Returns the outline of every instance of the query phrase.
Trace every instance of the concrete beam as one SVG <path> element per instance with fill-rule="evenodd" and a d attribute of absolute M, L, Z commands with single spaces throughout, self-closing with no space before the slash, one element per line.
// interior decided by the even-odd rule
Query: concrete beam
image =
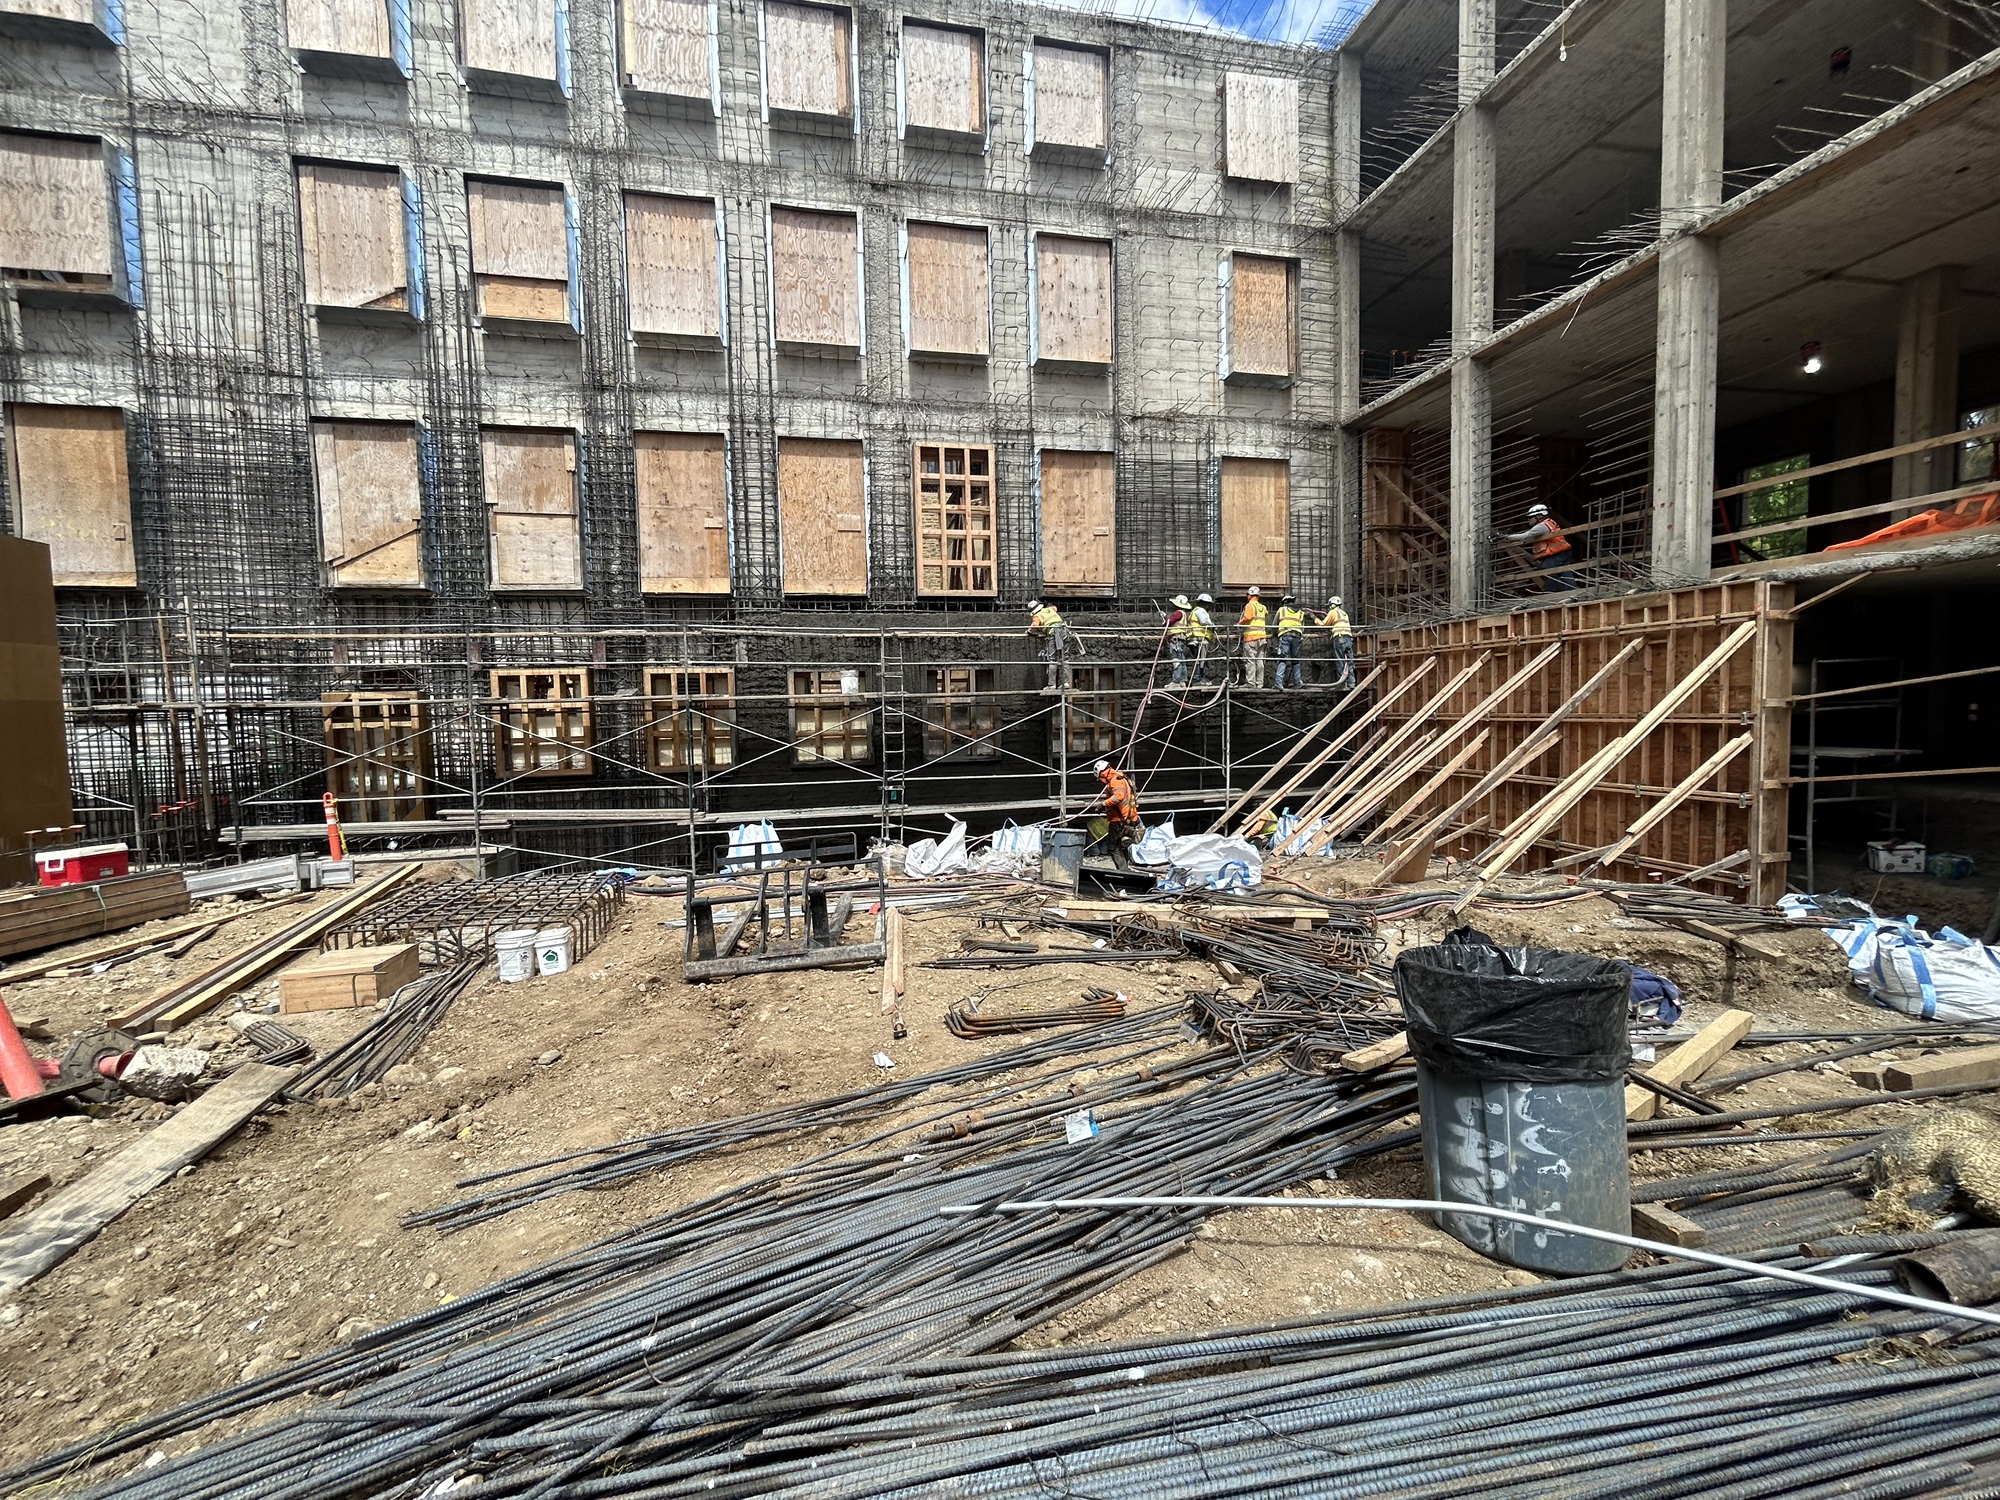
<path fill-rule="evenodd" d="M 1471 358 L 1470 351 L 1493 333 L 1497 178 L 1495 112 L 1476 103 L 1494 79 L 1496 55 L 1496 0 L 1459 0 L 1459 109 L 1454 128 L 1452 255 L 1452 368 L 1450 454 L 1450 602 L 1453 613 L 1470 614 L 1485 608 L 1490 594 L 1491 464 L 1491 398 L 1488 371 Z"/>
<path fill-rule="evenodd" d="M 1945 434 L 1960 426 L 1958 392 L 1962 268 L 1943 265 L 1917 275 L 1904 283 L 1895 389 L 1895 446 Z M 1955 449 L 1943 448 L 1893 459 L 1891 499 L 1901 499 L 1950 489 L 1955 479 Z"/>

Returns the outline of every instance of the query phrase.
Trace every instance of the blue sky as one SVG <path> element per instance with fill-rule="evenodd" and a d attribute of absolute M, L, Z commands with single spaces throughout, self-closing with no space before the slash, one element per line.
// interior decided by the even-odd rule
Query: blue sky
<path fill-rule="evenodd" d="M 1272 42 L 1338 44 L 1367 12 L 1374 0 L 1109 0 L 1105 7 L 1117 13 L 1148 19 L 1197 25 Z"/>

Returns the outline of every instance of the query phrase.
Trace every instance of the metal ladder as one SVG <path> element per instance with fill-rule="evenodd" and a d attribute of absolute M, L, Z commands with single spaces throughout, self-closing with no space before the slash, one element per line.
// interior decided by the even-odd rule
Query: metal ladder
<path fill-rule="evenodd" d="M 899 836 L 905 803 L 908 762 L 907 693 L 903 640 L 884 630 L 879 637 L 878 700 L 881 706 L 880 746 L 881 762 L 881 837 L 886 841 Z"/>

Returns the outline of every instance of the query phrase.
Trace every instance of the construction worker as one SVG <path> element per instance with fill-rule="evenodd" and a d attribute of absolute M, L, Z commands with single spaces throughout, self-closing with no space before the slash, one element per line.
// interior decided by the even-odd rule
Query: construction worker
<path fill-rule="evenodd" d="M 1173 670 L 1170 686 L 1183 686 L 1189 684 L 1192 667 L 1192 682 L 1199 684 L 1202 679 L 1209 647 L 1214 637 L 1213 622 L 1206 610 L 1191 602 L 1185 594 L 1174 596 L 1164 622 Z M 1200 597 L 1210 603 L 1209 597 L 1205 594 Z"/>
<path fill-rule="evenodd" d="M 1277 668 L 1275 685 L 1278 690 L 1303 688 L 1302 652 L 1307 616 L 1297 605 L 1294 595 L 1285 594 L 1277 612 Z"/>
<path fill-rule="evenodd" d="M 1244 682 L 1246 687 L 1260 690 L 1264 685 L 1264 677 L 1269 648 L 1268 634 L 1269 612 L 1262 600 L 1260 588 L 1253 585 L 1248 588 L 1246 603 L 1238 621 L 1243 647 Z"/>
<path fill-rule="evenodd" d="M 1100 758 L 1093 768 L 1103 791 L 1102 811 L 1108 825 L 1107 837 L 1112 841 L 1114 861 L 1129 864 L 1130 850 L 1144 835 L 1145 829 L 1140 817 L 1137 798 L 1128 778 L 1108 761 Z"/>
<path fill-rule="evenodd" d="M 1330 631 L 1333 655 L 1338 672 L 1334 686 L 1344 688 L 1353 687 L 1353 627 L 1339 595 L 1329 596 L 1327 610 L 1316 623 Z"/>
<path fill-rule="evenodd" d="M 1217 631 L 1212 613 L 1216 600 L 1206 592 L 1197 595 L 1192 614 L 1192 640 L 1194 648 L 1192 682 L 1198 686 L 1204 679 L 1207 660 L 1217 637 Z"/>
<path fill-rule="evenodd" d="M 1542 571 L 1544 592 L 1571 591 L 1582 587 L 1580 580 L 1568 569 L 1573 557 L 1571 545 L 1545 504 L 1536 503 L 1528 509 L 1529 527 L 1520 533 L 1501 533 L 1505 540 L 1527 545 L 1537 568 Z"/>
<path fill-rule="evenodd" d="M 1071 663 L 1076 651 L 1075 635 L 1054 605 L 1032 598 L 1027 604 L 1030 620 L 1027 634 L 1040 642 L 1039 658 L 1047 663 L 1048 678 L 1045 693 L 1055 693 L 1058 689 L 1058 676 L 1060 672 L 1060 685 L 1064 690 L 1072 685 Z"/>

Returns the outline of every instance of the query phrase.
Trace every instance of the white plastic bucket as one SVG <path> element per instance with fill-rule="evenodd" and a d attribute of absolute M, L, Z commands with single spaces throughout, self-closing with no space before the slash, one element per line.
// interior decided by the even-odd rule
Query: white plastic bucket
<path fill-rule="evenodd" d="M 532 977 L 536 971 L 537 933 L 532 929 L 513 929 L 499 932 L 494 939 L 500 979 L 505 982 L 520 982 Z"/>
<path fill-rule="evenodd" d="M 542 930 L 535 936 L 535 961 L 540 973 L 545 976 L 558 974 L 568 971 L 571 965 L 571 930 L 563 927 Z"/>

